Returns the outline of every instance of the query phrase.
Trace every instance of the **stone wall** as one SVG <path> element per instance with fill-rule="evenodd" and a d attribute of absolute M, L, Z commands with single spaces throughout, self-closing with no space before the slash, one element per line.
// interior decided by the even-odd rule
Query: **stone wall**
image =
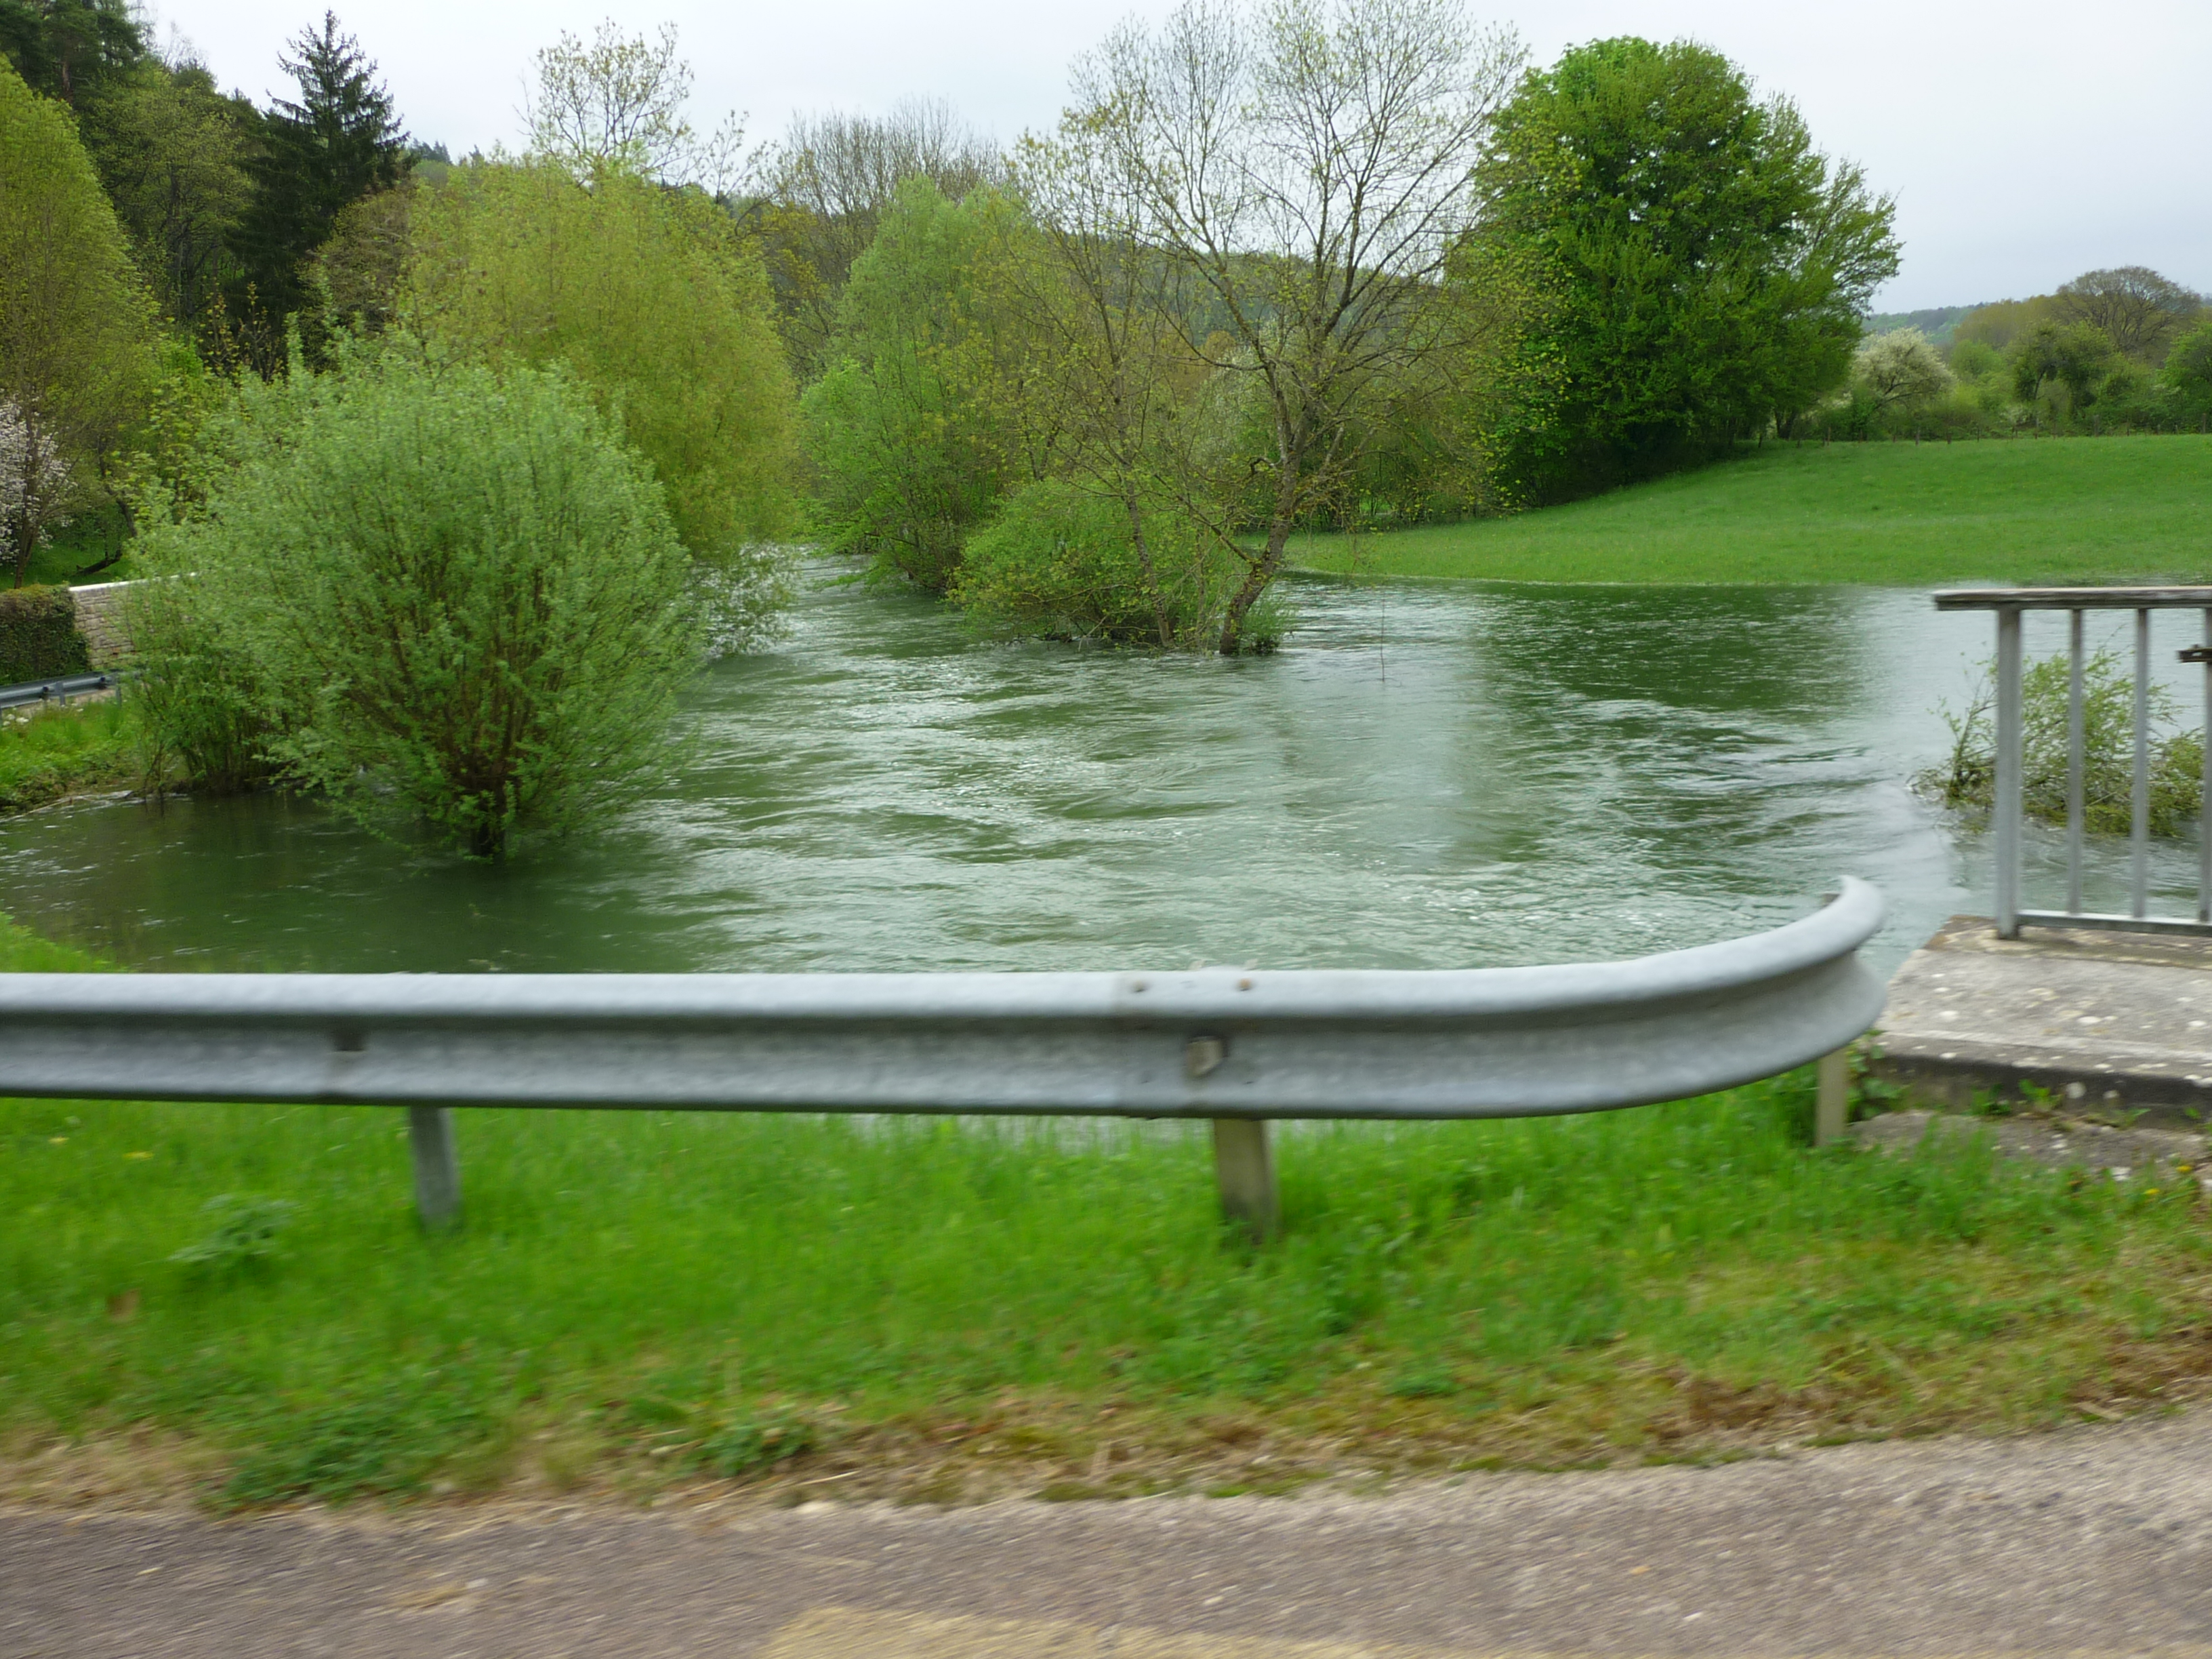
<path fill-rule="evenodd" d="M 132 584 L 126 581 L 76 586 L 72 589 L 78 630 L 85 639 L 92 666 L 97 670 L 116 666 L 131 656 L 131 647 L 125 617 L 125 592 Z"/>

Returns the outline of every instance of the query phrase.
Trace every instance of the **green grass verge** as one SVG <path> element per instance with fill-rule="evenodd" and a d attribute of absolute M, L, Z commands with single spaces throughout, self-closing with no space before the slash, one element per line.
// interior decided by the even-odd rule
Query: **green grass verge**
<path fill-rule="evenodd" d="M 51 532 L 48 540 L 33 551 L 26 579 L 30 583 L 105 582 L 126 579 L 133 573 L 128 554 L 100 569 L 91 568 L 108 560 L 129 538 L 129 527 L 119 507 L 109 507 L 82 514 Z"/>
<path fill-rule="evenodd" d="M 701 1114 L 469 1112 L 460 1124 L 468 1224 L 456 1237 L 426 1237 L 412 1221 L 403 1122 L 388 1109 L 0 1102 L 0 1490 L 29 1497 L 106 1447 L 129 1447 L 111 1486 L 137 1492 L 167 1480 L 227 1503 L 538 1486 L 639 1492 L 735 1476 L 792 1497 L 1273 1489 L 1346 1473 L 1745 1455 L 1777 1441 L 2039 1423 L 2173 1395 L 2212 1366 L 2203 1328 L 2209 1240 L 2194 1187 L 2157 1192 L 1999 1164 L 1979 1143 L 1901 1158 L 1807 1147 L 1811 1085 L 1802 1075 L 1679 1105 L 1577 1120 L 1286 1131 L 1279 1145 L 1286 1237 L 1255 1252 L 1222 1229 L 1200 1133 Z M 18 968 L 85 963 L 9 929 L 0 959 Z"/>
<path fill-rule="evenodd" d="M 1397 576 L 1584 582 L 1934 585 L 1996 581 L 2060 584 L 2206 579 L 2212 572 L 2212 438 L 2138 437 L 1923 444 L 1770 445 L 1703 470 L 1522 515 L 1358 537 L 1312 536 L 1292 542 L 1291 563 L 1312 570 Z"/>
<path fill-rule="evenodd" d="M 110 698 L 41 709 L 27 716 L 0 720 L 0 816 L 26 811 L 76 793 L 130 787 L 140 775 L 136 732 L 131 710 L 118 699 Z"/>

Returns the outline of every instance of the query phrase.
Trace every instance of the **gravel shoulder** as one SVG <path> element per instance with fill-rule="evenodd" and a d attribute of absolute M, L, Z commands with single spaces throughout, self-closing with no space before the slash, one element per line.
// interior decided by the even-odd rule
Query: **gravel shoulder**
<path fill-rule="evenodd" d="M 1702 1469 L 1672 1467 L 1599 1474 L 1474 1475 L 1368 1496 L 997 1504 L 959 1510 L 814 1503 L 785 1511 L 700 1504 L 647 1511 L 517 1506 L 295 1512 L 230 1522 L 173 1513 L 0 1511 L 0 1655 L 761 1655 L 786 1659 L 980 1659 L 994 1655 L 1381 1656 L 1487 1653 L 1964 1655 L 2212 1652 L 2212 1412 L 2008 1438 L 1951 1438 L 1829 1448 Z"/>

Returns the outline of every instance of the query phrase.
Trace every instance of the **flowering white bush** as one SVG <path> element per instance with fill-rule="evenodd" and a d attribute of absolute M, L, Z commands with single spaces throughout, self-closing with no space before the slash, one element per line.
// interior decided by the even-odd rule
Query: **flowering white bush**
<path fill-rule="evenodd" d="M 69 467 L 58 453 L 51 434 L 11 401 L 0 400 L 0 562 L 21 570 L 51 529 L 68 521 L 57 509 L 71 479 Z"/>
<path fill-rule="evenodd" d="M 1863 342 L 1856 354 L 1854 377 L 1880 406 L 1914 408 L 1929 402 L 1952 389 L 1954 378 L 1935 346 L 1917 329 L 1903 329 L 1875 336 Z"/>

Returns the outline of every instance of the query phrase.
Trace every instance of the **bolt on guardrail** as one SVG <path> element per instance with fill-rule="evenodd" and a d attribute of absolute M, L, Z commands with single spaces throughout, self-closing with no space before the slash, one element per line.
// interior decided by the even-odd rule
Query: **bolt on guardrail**
<path fill-rule="evenodd" d="M 1934 595 L 1938 611 L 1990 610 L 1996 612 L 1996 769 L 1991 821 L 1995 857 L 1995 922 L 1999 937 L 2016 938 L 2025 924 L 2184 934 L 2212 934 L 2212 586 L 1950 590 Z M 2179 652 L 2181 661 L 2205 664 L 2204 701 L 2207 739 L 2201 793 L 2199 893 L 2194 918 L 2148 915 L 2148 851 L 2151 791 L 2149 748 L 2150 614 L 2157 610 L 2198 610 L 2203 614 L 2204 643 Z M 2085 612 L 2090 610 L 2131 610 L 2135 612 L 2130 792 L 2130 910 L 2124 915 L 2083 910 L 2086 747 L 2085 720 Z M 2031 610 L 2069 611 L 2069 615 L 2067 820 L 2069 885 L 2063 911 L 2023 908 L 2024 720 L 2021 617 Z"/>
<path fill-rule="evenodd" d="M 1224 1212 L 1263 1237 L 1277 1227 L 1278 1203 L 1267 1121 L 1295 1118 L 1400 1121 L 1529 1116 L 1617 1109 L 1697 1097 L 1821 1059 L 1821 1138 L 1841 1134 L 1844 1113 L 1841 1050 L 1879 1016 L 1886 988 L 1856 957 L 1884 915 L 1875 889 L 1847 878 L 1835 900 L 1811 915 L 1759 935 L 1624 962 L 1482 969 L 790 975 L 0 975 L 0 1094 L 32 1097 L 400 1105 L 409 1108 L 418 1208 L 433 1227 L 457 1221 L 461 1200 L 452 1108 L 467 1106 L 1100 1116 L 1210 1120 Z"/>

